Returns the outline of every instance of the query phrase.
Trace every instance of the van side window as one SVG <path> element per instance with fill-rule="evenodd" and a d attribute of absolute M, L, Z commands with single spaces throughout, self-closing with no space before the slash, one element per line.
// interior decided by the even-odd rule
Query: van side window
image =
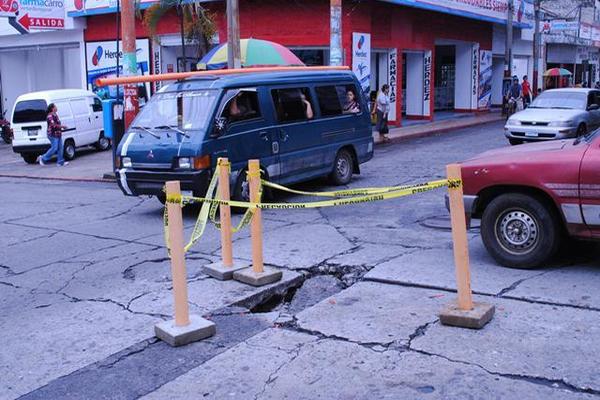
<path fill-rule="evenodd" d="M 322 116 L 335 116 L 345 114 L 360 113 L 360 104 L 355 85 L 337 85 L 335 86 L 321 86 L 315 88 L 317 95 Z"/>
<path fill-rule="evenodd" d="M 278 89 L 272 90 L 272 96 L 275 107 L 278 122 L 288 122 L 314 119 L 314 115 L 309 88 L 287 88 L 285 89 Z"/>
<path fill-rule="evenodd" d="M 102 112 L 103 110 L 102 104 L 101 100 L 97 98 L 93 98 L 93 102 L 92 107 L 93 112 Z"/>
<path fill-rule="evenodd" d="M 231 123 L 258 118 L 261 117 L 257 92 L 254 90 L 241 90 L 231 98 L 228 101 L 224 108 L 221 116 Z"/>

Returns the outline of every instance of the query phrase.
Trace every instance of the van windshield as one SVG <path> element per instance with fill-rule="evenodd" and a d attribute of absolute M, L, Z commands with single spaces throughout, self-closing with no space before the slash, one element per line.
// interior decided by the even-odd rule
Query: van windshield
<path fill-rule="evenodd" d="M 46 120 L 46 114 L 47 104 L 45 100 L 29 100 L 18 102 L 15 106 L 13 117 L 13 123 L 23 123 L 42 122 Z"/>
<path fill-rule="evenodd" d="M 136 118 L 132 125 L 150 129 L 167 126 L 184 130 L 202 130 L 206 128 L 209 122 L 209 118 L 212 112 L 218 92 L 214 90 L 202 90 L 200 91 L 191 91 L 179 92 L 159 93 L 153 96 L 149 102 L 145 105 Z"/>

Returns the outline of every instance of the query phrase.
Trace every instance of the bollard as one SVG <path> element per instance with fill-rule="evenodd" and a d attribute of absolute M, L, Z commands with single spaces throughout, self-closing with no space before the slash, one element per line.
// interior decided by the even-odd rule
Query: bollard
<path fill-rule="evenodd" d="M 252 268 L 248 268 L 234 272 L 234 279 L 255 286 L 262 286 L 272 283 L 281 279 L 282 275 L 281 271 L 270 268 L 265 268 L 263 264 L 262 220 L 260 208 L 256 208 L 251 223 L 252 262 Z M 250 191 L 250 201 L 253 203 L 260 203 L 261 176 L 259 160 L 249 160 L 248 167 L 248 180 Z"/>
<path fill-rule="evenodd" d="M 442 324 L 469 328 L 480 329 L 492 319 L 495 310 L 494 306 L 486 303 L 473 302 L 470 281 L 470 273 L 466 221 L 464 207 L 461 168 L 459 164 L 449 164 L 447 168 L 447 178 L 451 181 L 461 181 L 460 185 L 449 184 L 448 188 L 452 233 L 455 269 L 458 296 L 457 301 L 447 305 L 441 312 L 439 316 Z"/>
<path fill-rule="evenodd" d="M 233 278 L 233 273 L 238 270 L 248 268 L 247 264 L 238 260 L 234 263 L 232 252 L 232 237 L 231 210 L 229 205 L 221 204 L 219 207 L 220 214 L 221 234 L 221 245 L 222 261 L 203 266 L 202 270 L 206 274 L 220 280 L 229 280 Z M 230 168 L 230 164 L 227 158 L 219 158 L 217 164 L 219 167 L 219 185 L 218 189 L 221 200 L 230 200 L 230 189 L 229 184 Z"/>
<path fill-rule="evenodd" d="M 168 217 L 169 241 L 174 301 L 174 310 L 175 316 L 173 320 L 164 321 L 155 325 L 155 335 L 172 346 L 180 346 L 209 337 L 215 334 L 216 328 L 214 323 L 195 315 L 189 316 L 189 309 L 183 232 L 182 204 L 169 201 L 166 204 Z M 181 196 L 180 185 L 179 181 L 170 181 L 166 183 L 167 199 L 174 197 Z"/>

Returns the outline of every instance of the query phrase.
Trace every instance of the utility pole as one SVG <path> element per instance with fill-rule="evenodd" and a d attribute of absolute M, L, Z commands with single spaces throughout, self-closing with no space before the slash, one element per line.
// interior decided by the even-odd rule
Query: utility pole
<path fill-rule="evenodd" d="M 180 1 L 177 11 L 178 11 L 180 20 L 180 35 L 182 50 L 182 56 L 183 60 L 182 67 L 180 72 L 187 72 L 187 63 L 185 43 L 184 26 L 184 16 L 183 3 Z"/>
<path fill-rule="evenodd" d="M 512 56 L 513 34 L 513 24 L 514 4 L 514 0 L 508 0 L 507 20 L 506 31 L 505 59 L 505 67 L 504 74 L 505 78 L 509 78 L 512 74 Z"/>
<path fill-rule="evenodd" d="M 135 4 L 134 0 L 122 0 L 121 9 L 121 28 L 123 39 L 123 76 L 137 76 L 136 40 L 135 23 Z M 139 110 L 139 105 L 136 84 L 124 84 L 124 110 L 125 130 L 130 125 Z"/>
<path fill-rule="evenodd" d="M 342 49 L 342 0 L 330 0 L 330 66 L 340 66 L 343 64 Z"/>
<path fill-rule="evenodd" d="M 539 65 L 539 61 L 541 57 L 541 43 L 540 20 L 540 16 L 541 0 L 534 0 L 534 15 L 535 21 L 534 25 L 533 50 L 533 75 L 532 79 L 533 89 L 533 95 L 534 97 L 538 95 L 538 85 Z"/>
<path fill-rule="evenodd" d="M 227 0 L 227 29 L 228 45 L 227 43 L 228 51 L 228 68 L 231 69 L 235 68 L 236 69 L 241 68 L 240 34 L 239 25 L 239 7 L 238 0 Z"/>

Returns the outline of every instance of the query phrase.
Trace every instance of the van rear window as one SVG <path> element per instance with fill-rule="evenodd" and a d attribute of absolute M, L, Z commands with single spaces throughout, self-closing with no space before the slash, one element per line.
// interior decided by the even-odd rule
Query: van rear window
<path fill-rule="evenodd" d="M 46 120 L 46 114 L 47 104 L 45 100 L 28 100 L 26 101 L 21 101 L 16 104 L 13 116 L 13 123 L 22 123 L 41 122 Z"/>

